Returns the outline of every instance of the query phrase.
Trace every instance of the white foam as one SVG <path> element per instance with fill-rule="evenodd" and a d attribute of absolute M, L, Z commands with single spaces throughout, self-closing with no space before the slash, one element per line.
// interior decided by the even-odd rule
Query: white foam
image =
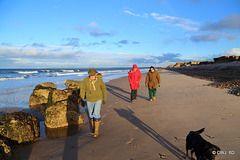
<path fill-rule="evenodd" d="M 59 73 L 57 72 L 50 75 L 61 76 L 73 75 L 82 76 L 88 72 L 84 72 L 70 73 Z"/>
<path fill-rule="evenodd" d="M 38 71 L 15 71 L 17 72 L 13 72 L 16 73 L 23 74 L 27 74 L 38 73 Z"/>
<path fill-rule="evenodd" d="M 50 70 L 40 70 L 42 71 L 38 71 L 41 72 L 50 72 Z"/>
<path fill-rule="evenodd" d="M 74 70 L 61 70 L 61 72 L 74 72 Z"/>
<path fill-rule="evenodd" d="M 0 78 L 0 81 L 12 80 L 25 79 L 27 77 L 23 76 L 21 77 L 10 78 L 4 77 L 5 78 Z"/>

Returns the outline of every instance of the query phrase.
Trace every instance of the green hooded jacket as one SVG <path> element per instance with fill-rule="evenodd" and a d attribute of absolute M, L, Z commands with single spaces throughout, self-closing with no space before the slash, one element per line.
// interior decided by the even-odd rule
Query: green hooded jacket
<path fill-rule="evenodd" d="M 80 95 L 80 97 L 84 100 L 86 96 L 86 100 L 89 102 L 95 102 L 103 99 L 106 103 L 107 98 L 106 87 L 102 79 L 102 75 L 98 73 L 95 80 L 91 80 L 89 76 L 84 78 L 84 79 L 81 84 Z"/>

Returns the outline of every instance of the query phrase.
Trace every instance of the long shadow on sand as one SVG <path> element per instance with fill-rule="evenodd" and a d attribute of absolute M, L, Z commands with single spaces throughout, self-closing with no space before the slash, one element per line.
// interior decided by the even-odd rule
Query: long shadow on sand
<path fill-rule="evenodd" d="M 123 89 L 112 85 L 106 84 L 107 90 L 108 91 L 114 95 L 115 96 L 122 99 L 123 100 L 127 102 L 131 102 L 130 97 L 130 92 L 123 90 Z M 137 97 L 145 100 L 148 100 L 148 97 L 143 96 L 139 95 L 137 95 Z M 123 93 L 123 94 L 118 93 L 117 91 L 119 91 Z M 125 94 L 127 95 L 122 95 Z"/>
<path fill-rule="evenodd" d="M 154 140 L 164 147 L 168 150 L 179 159 L 181 160 L 185 158 L 186 157 L 184 152 L 183 152 L 175 146 L 172 144 L 167 140 L 156 132 L 155 130 L 139 119 L 135 116 L 133 111 L 130 109 L 114 109 L 119 115 L 127 120 L 133 124 L 140 129 Z"/>

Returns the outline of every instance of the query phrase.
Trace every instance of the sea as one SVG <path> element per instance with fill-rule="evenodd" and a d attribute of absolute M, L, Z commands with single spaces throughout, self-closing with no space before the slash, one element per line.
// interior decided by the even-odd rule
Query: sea
<path fill-rule="evenodd" d="M 30 95 L 31 95 L 36 85 L 46 82 L 52 82 L 56 85 L 58 89 L 63 89 L 67 88 L 64 83 L 66 79 L 80 81 L 84 79 L 88 74 L 89 68 L 47 68 L 41 69 L 0 69 L 0 111 L 5 113 L 11 111 L 11 108 L 29 108 L 28 104 Z M 96 68 L 97 72 L 103 74 L 103 81 L 105 82 L 125 76 L 127 76 L 129 71 L 132 68 Z M 149 68 L 139 68 L 142 74 L 148 72 Z"/>

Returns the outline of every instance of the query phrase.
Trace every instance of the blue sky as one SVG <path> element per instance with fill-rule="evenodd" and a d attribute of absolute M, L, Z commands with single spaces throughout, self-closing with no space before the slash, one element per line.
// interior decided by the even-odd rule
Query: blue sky
<path fill-rule="evenodd" d="M 112 1 L 108 0 L 23 0 L 0 0 L 0 68 L 70 67 L 128 67 L 135 63 L 140 67 L 151 66 L 166 66 L 179 61 L 206 60 L 212 60 L 212 58 L 224 55 L 240 55 L 240 0 L 116 0 Z"/>

